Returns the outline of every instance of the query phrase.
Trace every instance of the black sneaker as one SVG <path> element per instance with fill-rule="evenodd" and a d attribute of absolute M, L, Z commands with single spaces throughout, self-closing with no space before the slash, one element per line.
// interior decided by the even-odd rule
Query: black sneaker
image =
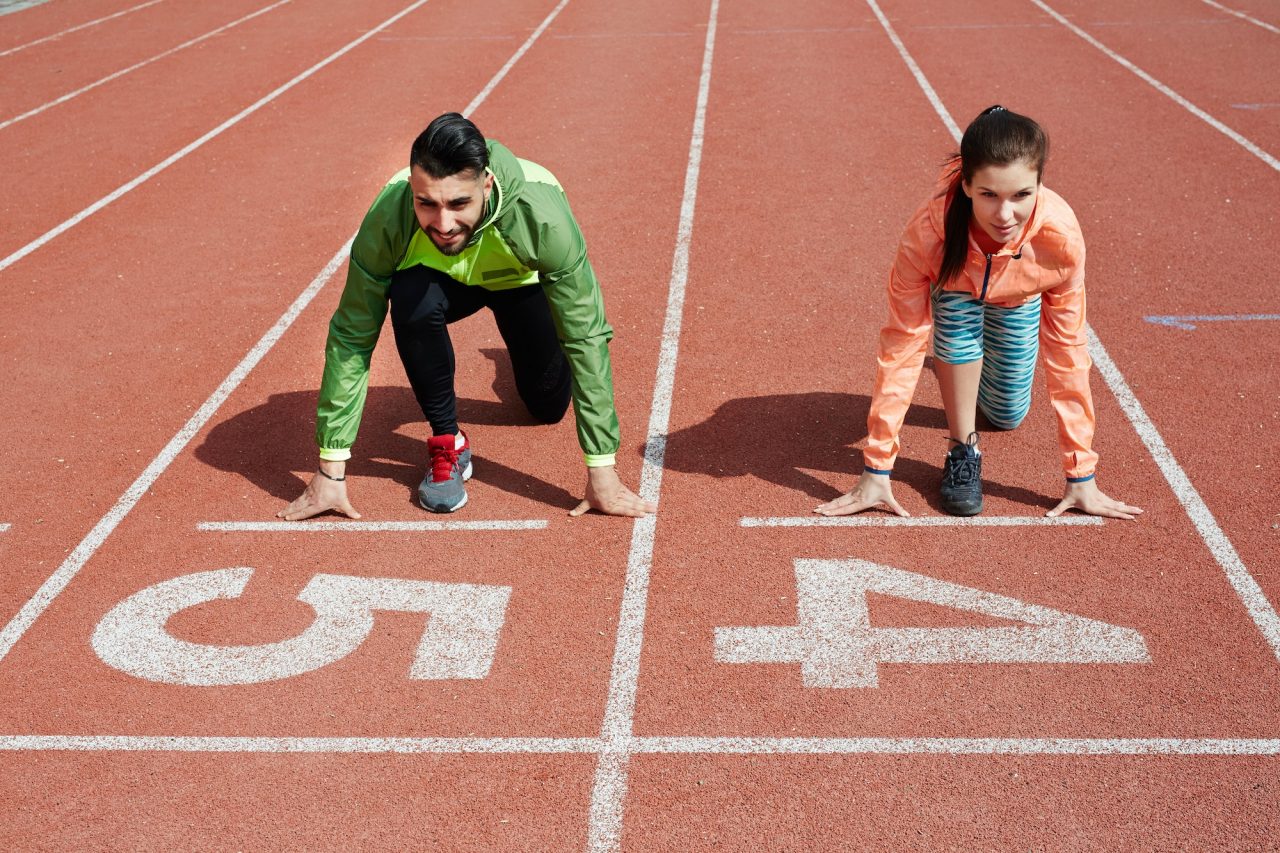
<path fill-rule="evenodd" d="M 971 516 L 979 514 L 983 507 L 981 480 L 981 456 L 977 449 L 978 433 L 972 432 L 964 443 L 949 437 L 955 444 L 945 457 L 940 493 L 942 508 L 946 513 L 956 516 Z"/>

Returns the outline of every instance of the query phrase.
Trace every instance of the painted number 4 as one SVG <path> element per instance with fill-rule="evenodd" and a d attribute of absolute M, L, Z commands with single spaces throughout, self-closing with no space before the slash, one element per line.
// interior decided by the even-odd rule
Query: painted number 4
<path fill-rule="evenodd" d="M 804 686 L 833 688 L 876 687 L 878 663 L 1149 663 L 1151 659 L 1142 636 L 1136 631 L 862 560 L 797 560 L 796 564 L 798 625 L 786 627 L 727 627 L 715 629 L 715 657 L 725 663 L 801 663 Z M 922 628 L 875 628 L 870 625 L 866 592 L 905 598 L 1024 623 L 1014 627 Z"/>
<path fill-rule="evenodd" d="M 113 608 L 97 626 L 91 642 L 103 662 L 138 677 L 159 682 L 199 686 L 250 684 L 298 676 L 334 662 L 353 652 L 372 631 L 375 610 L 430 613 L 409 674 L 414 679 L 478 679 L 486 677 L 492 664 L 510 593 L 509 587 L 394 579 L 364 578 L 322 574 L 314 576 L 297 598 L 315 609 L 316 620 L 299 635 L 276 643 L 244 646 L 222 646 L 187 642 L 171 635 L 165 627 L 170 617 L 185 609 L 214 600 L 239 598 L 253 573 L 252 568 L 242 567 L 184 575 L 141 590 Z"/>

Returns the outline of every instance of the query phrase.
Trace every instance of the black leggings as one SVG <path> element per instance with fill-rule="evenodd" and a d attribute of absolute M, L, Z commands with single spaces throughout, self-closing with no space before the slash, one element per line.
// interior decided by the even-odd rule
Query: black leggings
<path fill-rule="evenodd" d="M 434 435 L 458 433 L 454 380 L 455 357 L 447 326 L 486 307 L 492 311 L 510 357 L 518 393 L 532 416 L 541 423 L 558 423 L 566 413 L 571 396 L 571 377 L 568 364 L 559 344 L 547 301 L 540 284 L 499 291 L 464 285 L 438 271 L 419 265 L 394 273 L 389 290 L 390 310 L 397 349 L 412 389 Z"/>

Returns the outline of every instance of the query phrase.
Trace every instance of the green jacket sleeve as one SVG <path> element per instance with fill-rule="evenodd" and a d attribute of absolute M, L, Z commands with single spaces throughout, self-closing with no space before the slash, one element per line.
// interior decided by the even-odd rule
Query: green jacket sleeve
<path fill-rule="evenodd" d="M 528 205 L 514 220 L 511 245 L 528 248 L 531 267 L 538 270 L 563 351 L 567 358 L 573 379 L 572 394 L 579 443 L 590 464 L 611 462 L 620 445 L 620 429 L 615 406 L 609 347 L 614 331 L 606 320 L 603 299 L 599 283 L 587 257 L 585 241 L 562 190 L 552 185 L 531 182 L 524 187 L 523 196 Z"/>
<path fill-rule="evenodd" d="M 370 208 L 353 243 L 345 286 L 338 306 L 330 322 L 325 351 L 325 365 L 318 400 L 316 438 L 322 458 L 340 460 L 348 458 L 356 438 L 366 397 L 371 358 L 388 309 L 387 288 L 407 245 L 406 216 L 413 218 L 406 183 L 399 181 L 388 185 Z"/>

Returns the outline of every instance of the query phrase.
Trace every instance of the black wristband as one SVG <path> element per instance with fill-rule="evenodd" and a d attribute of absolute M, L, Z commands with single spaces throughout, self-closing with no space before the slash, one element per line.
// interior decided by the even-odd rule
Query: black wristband
<path fill-rule="evenodd" d="M 340 477 L 335 477 L 326 473 L 323 469 L 317 469 L 317 472 L 322 476 L 330 480 L 337 482 L 341 482 L 345 480 L 345 475 Z"/>

